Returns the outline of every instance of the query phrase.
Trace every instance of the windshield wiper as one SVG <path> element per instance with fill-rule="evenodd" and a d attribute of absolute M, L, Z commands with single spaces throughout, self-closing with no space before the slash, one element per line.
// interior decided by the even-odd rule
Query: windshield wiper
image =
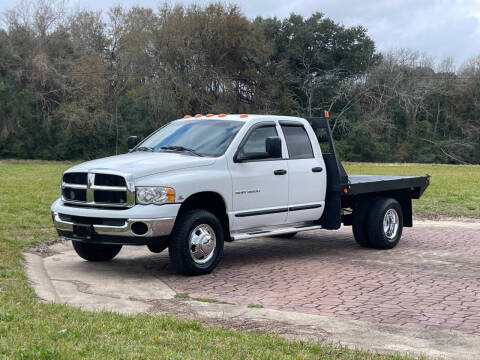
<path fill-rule="evenodd" d="M 203 157 L 203 155 L 197 152 L 193 149 L 181 146 L 163 146 L 159 149 L 167 150 L 184 152 L 188 152 L 197 156 Z"/>
<path fill-rule="evenodd" d="M 145 151 L 154 152 L 155 150 L 154 148 L 145 146 L 142 146 L 134 150 L 137 151 Z"/>

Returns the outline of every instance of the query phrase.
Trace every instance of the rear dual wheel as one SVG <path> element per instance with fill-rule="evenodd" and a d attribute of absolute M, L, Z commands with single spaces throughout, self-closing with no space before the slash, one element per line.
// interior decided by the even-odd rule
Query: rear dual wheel
<path fill-rule="evenodd" d="M 402 209 L 398 201 L 392 198 L 382 198 L 368 198 L 361 200 L 353 213 L 352 225 L 354 237 L 356 241 L 360 246 L 364 247 L 380 249 L 390 249 L 396 246 L 401 238 L 403 227 L 403 214 Z"/>

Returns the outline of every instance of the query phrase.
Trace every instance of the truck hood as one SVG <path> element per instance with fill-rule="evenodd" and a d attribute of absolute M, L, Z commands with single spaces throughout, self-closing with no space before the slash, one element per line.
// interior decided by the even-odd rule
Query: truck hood
<path fill-rule="evenodd" d="M 74 171 L 109 170 L 118 171 L 129 175 L 134 179 L 159 173 L 190 168 L 194 167 L 211 165 L 215 162 L 214 158 L 192 156 L 187 154 L 159 152 L 135 152 L 103 158 L 82 163 L 73 167 L 68 170 L 70 172 Z"/>

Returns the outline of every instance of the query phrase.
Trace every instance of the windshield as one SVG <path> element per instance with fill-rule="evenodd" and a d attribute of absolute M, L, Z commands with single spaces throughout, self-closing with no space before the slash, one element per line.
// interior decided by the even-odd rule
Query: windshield
<path fill-rule="evenodd" d="M 137 147 L 135 151 L 160 151 L 185 152 L 193 155 L 218 157 L 223 154 L 236 134 L 244 123 L 240 121 L 216 120 L 192 120 L 184 121 L 174 122 L 162 128 L 148 138 Z"/>

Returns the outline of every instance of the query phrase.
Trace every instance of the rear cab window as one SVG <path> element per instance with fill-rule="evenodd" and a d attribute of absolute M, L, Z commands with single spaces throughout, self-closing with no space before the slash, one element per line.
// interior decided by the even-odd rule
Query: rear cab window
<path fill-rule="evenodd" d="M 281 128 L 284 135 L 287 146 L 289 157 L 289 159 L 307 159 L 314 158 L 313 150 L 310 138 L 306 130 L 302 124 L 298 123 L 281 123 Z"/>

